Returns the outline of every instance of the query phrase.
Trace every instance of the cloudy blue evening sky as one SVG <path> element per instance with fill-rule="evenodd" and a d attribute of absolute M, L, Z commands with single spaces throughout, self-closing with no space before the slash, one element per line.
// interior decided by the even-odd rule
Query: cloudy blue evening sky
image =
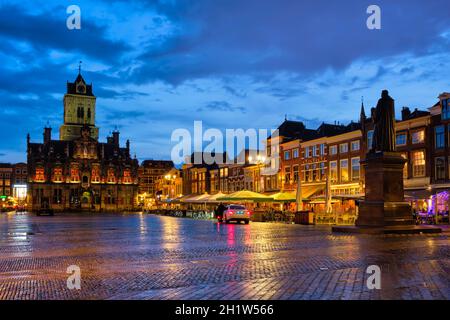
<path fill-rule="evenodd" d="M 436 103 L 439 92 L 450 91 L 450 4 L 449 0 L 329 1 L 240 0 L 92 1 L 0 1 L 0 162 L 26 160 L 26 134 L 30 132 L 32 141 L 41 142 L 43 128 L 49 121 L 56 139 L 63 115 L 63 97 L 67 80 L 73 81 L 77 75 L 78 61 L 83 60 L 82 73 L 87 82 L 92 82 L 97 101 L 97 120 L 102 141 L 115 126 L 120 128 L 122 140 L 129 139 L 139 159 L 170 157 L 172 130 L 179 128 L 192 129 L 194 120 L 202 120 L 205 128 L 275 128 L 287 115 L 289 119 L 304 121 L 307 126 L 315 128 L 322 122 L 358 120 L 361 96 L 365 97 L 366 108 L 374 105 L 382 89 L 387 88 L 396 101 L 397 113 L 402 106 L 426 109 Z M 81 30 L 67 30 L 66 25 L 66 7 L 76 3 L 81 9 Z M 372 4 L 380 5 L 382 30 L 370 30 L 366 27 L 367 7 Z"/>

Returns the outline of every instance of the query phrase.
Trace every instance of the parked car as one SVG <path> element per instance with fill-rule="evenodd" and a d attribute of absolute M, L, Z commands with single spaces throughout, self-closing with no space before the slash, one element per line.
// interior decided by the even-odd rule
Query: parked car
<path fill-rule="evenodd" d="M 228 223 L 232 221 L 235 221 L 240 223 L 242 220 L 246 224 L 250 223 L 251 211 L 246 208 L 246 207 L 242 205 L 238 205 L 232 204 L 226 206 L 222 216 L 217 217 L 219 222 L 223 222 Z"/>

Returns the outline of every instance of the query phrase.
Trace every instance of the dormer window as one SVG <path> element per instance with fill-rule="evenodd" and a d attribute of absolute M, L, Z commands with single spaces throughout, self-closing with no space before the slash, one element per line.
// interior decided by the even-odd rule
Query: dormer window
<path fill-rule="evenodd" d="M 448 99 L 443 99 L 441 100 L 442 106 L 442 118 L 443 120 L 447 120 L 450 119 L 450 98 L 446 98 Z"/>

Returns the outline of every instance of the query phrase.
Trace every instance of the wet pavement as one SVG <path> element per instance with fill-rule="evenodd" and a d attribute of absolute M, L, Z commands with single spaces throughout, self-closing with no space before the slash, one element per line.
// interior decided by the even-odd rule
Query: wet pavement
<path fill-rule="evenodd" d="M 437 235 L 334 235 L 329 227 L 260 223 L 220 225 L 216 222 L 137 214 L 69 214 L 50 217 L 37 217 L 32 214 L 0 214 L 0 299 L 450 299 L 450 232 Z M 66 269 L 73 264 L 81 268 L 81 290 L 68 290 Z M 378 265 L 381 269 L 381 289 L 368 289 L 366 283 L 368 276 L 366 270 L 369 265 Z"/>

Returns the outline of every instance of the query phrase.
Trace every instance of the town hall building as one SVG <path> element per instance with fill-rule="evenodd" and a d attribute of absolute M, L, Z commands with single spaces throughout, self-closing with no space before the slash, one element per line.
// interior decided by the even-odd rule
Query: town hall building
<path fill-rule="evenodd" d="M 107 139 L 106 143 L 99 142 L 99 128 L 95 126 L 96 106 L 96 98 L 93 93 L 92 84 L 87 84 L 79 71 L 76 81 L 67 83 L 67 92 L 64 96 L 64 122 L 59 131 L 59 140 L 52 140 L 52 129 L 47 126 L 44 130 L 43 143 L 32 143 L 28 134 L 27 141 L 28 179 L 28 197 L 30 210 L 50 209 L 56 211 L 127 211 L 135 209 L 138 189 L 138 160 L 130 157 L 130 143 L 128 139 L 124 148 L 120 146 L 119 132 L 115 130 Z"/>

